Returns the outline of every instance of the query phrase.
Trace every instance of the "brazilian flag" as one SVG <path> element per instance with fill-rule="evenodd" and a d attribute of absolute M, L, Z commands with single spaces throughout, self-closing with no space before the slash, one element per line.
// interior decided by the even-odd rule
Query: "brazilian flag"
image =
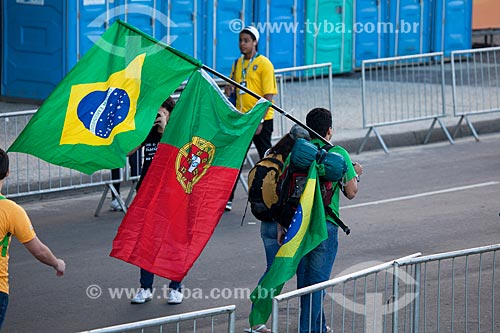
<path fill-rule="evenodd" d="M 249 316 L 249 322 L 252 327 L 257 325 L 266 323 L 269 318 L 272 311 L 272 298 L 278 295 L 281 291 L 285 282 L 292 278 L 295 274 L 301 259 L 308 253 L 313 250 L 323 241 L 328 238 L 324 208 L 318 178 L 316 161 L 313 161 L 309 169 L 307 182 L 303 193 L 300 198 L 299 205 L 293 217 L 293 219 L 285 237 L 284 242 L 277 253 L 269 270 L 263 277 L 250 296 L 253 306 Z"/>
<path fill-rule="evenodd" d="M 89 174 L 101 169 L 111 169 L 125 166 L 127 154 L 141 144 L 151 129 L 159 107 L 180 84 L 202 65 L 199 61 L 161 43 L 124 22 L 116 21 L 59 84 L 35 114 L 8 151 L 27 153 L 54 164 L 74 169 Z"/>

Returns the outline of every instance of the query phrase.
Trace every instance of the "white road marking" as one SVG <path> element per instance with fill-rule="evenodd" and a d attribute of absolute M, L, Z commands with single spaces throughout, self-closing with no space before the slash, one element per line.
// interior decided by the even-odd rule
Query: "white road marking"
<path fill-rule="evenodd" d="M 383 204 L 387 203 L 400 201 L 413 199 L 423 197 L 439 194 L 447 193 L 465 190 L 494 185 L 500 184 L 500 182 L 493 181 L 483 183 L 452 188 L 434 191 L 411 195 L 393 198 L 375 201 L 357 204 L 346 206 L 341 207 L 340 210 L 345 209 L 356 208 L 375 205 Z"/>

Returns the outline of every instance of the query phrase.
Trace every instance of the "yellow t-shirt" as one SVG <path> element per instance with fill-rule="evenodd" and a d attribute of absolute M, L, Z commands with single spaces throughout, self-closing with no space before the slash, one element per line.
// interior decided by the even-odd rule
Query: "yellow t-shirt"
<path fill-rule="evenodd" d="M 247 88 L 261 96 L 268 94 L 277 95 L 277 88 L 276 79 L 274 73 L 274 68 L 269 59 L 262 55 L 257 55 L 252 59 L 244 59 L 242 55 L 232 67 L 231 77 L 238 83 L 245 82 Z M 242 112 L 247 112 L 256 104 L 257 100 L 249 94 L 245 93 L 240 94 L 240 89 L 236 89 L 236 108 Z M 264 119 L 267 120 L 273 119 L 274 110 L 270 107 Z"/>
<path fill-rule="evenodd" d="M 7 199 L 2 199 L 0 202 L 0 242 L 4 237 L 9 232 L 18 239 L 21 243 L 25 243 L 37 237 L 27 214 L 23 208 L 12 201 Z M 8 266 L 9 254 L 7 250 L 6 257 L 0 256 L 0 291 L 9 294 L 8 275 Z M 0 254 L 2 249 L 0 245 Z M 11 236 L 8 243 L 10 243 Z"/>

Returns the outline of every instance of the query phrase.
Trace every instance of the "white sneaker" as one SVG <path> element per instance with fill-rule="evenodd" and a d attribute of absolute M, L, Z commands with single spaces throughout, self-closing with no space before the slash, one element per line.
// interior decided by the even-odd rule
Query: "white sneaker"
<path fill-rule="evenodd" d="M 140 288 L 137 294 L 131 299 L 131 303 L 136 304 L 142 304 L 146 302 L 151 300 L 153 297 L 152 292 L 148 289 L 146 289 Z"/>
<path fill-rule="evenodd" d="M 232 209 L 232 201 L 228 201 L 225 208 L 225 211 L 231 211 Z"/>
<path fill-rule="evenodd" d="M 118 198 L 117 200 L 116 198 L 112 200 L 110 204 L 110 209 L 114 211 L 122 211 L 122 208 L 119 203 Z"/>
<path fill-rule="evenodd" d="M 178 304 L 182 303 L 183 299 L 183 296 L 182 291 L 181 291 L 174 289 L 170 289 L 169 294 L 168 292 L 167 303 L 170 304 Z"/>

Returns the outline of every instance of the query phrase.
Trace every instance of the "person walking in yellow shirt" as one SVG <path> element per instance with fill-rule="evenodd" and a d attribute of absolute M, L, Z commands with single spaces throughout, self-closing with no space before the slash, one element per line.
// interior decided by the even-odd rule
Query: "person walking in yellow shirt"
<path fill-rule="evenodd" d="M 277 94 L 277 86 L 274 72 L 274 68 L 270 60 L 266 57 L 258 53 L 258 44 L 260 35 L 257 29 L 252 26 L 246 26 L 239 34 L 239 47 L 242 55 L 233 64 L 230 77 L 236 82 L 252 91 L 258 95 L 272 102 L 273 96 Z M 273 129 L 273 124 L 274 110 L 269 108 L 263 118 L 253 138 L 254 143 L 260 158 L 263 158 L 265 153 L 272 145 L 271 140 Z M 248 112 L 256 103 L 257 99 L 241 89 L 231 86 L 227 86 L 226 94 L 234 93 L 236 97 L 235 99 L 236 107 L 241 112 Z M 226 207 L 226 210 L 231 210 L 236 184 Z"/>
<path fill-rule="evenodd" d="M 55 257 L 49 248 L 38 239 L 28 216 L 23 208 L 0 194 L 0 237 L 1 241 L 0 272 L 0 330 L 3 323 L 7 309 L 9 296 L 8 271 L 8 265 L 9 257 L 8 248 L 11 240 L 11 236 L 15 236 L 26 248 L 33 256 L 41 262 L 54 268 L 57 276 L 64 276 L 66 266 L 64 261 Z M 5 179 L 9 173 L 9 161 L 7 153 L 0 148 L 0 191 L 3 186 Z"/>

